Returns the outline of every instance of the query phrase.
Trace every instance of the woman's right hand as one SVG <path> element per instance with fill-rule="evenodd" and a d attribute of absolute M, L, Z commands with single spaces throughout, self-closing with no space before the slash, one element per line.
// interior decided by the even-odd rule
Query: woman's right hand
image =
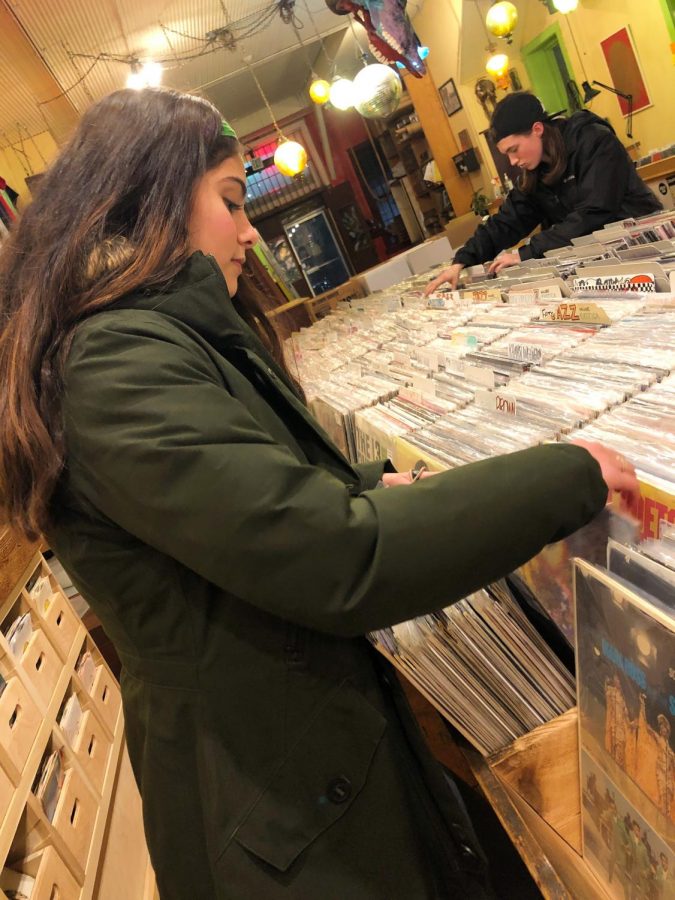
<path fill-rule="evenodd" d="M 625 457 L 603 444 L 581 440 L 572 440 L 573 443 L 586 449 L 600 465 L 602 476 L 609 490 L 608 502 L 612 499 L 612 491 L 620 495 L 622 509 L 637 519 L 638 517 L 640 490 L 634 467 Z"/>
<path fill-rule="evenodd" d="M 448 282 L 452 290 L 456 289 L 459 279 L 461 271 L 464 267 L 462 263 L 455 263 L 444 270 L 434 279 L 428 284 L 424 292 L 424 296 L 427 296 L 438 288 L 439 285 Z"/>

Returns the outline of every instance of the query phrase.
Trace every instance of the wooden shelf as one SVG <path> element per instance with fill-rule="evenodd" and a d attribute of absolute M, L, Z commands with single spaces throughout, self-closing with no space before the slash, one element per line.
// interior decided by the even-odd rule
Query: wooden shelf
<path fill-rule="evenodd" d="M 109 813 L 111 806 L 116 777 L 120 762 L 122 749 L 124 742 L 124 729 L 122 708 L 120 707 L 116 724 L 114 741 L 109 756 L 101 803 L 94 828 L 85 875 L 81 900 L 91 900 L 94 895 L 94 887 L 96 882 L 98 865 L 104 838 Z"/>
<path fill-rule="evenodd" d="M 100 873 L 107 863 L 107 848 L 116 842 L 118 829 L 133 833 L 133 844 L 114 863 L 119 890 L 119 872 L 137 860 L 138 878 L 129 882 L 129 900 L 152 900 L 155 894 L 155 882 L 144 839 L 139 794 L 132 776 L 121 802 L 125 809 L 135 809 L 135 821 L 116 822 L 117 790 L 121 764 L 126 755 L 123 717 L 118 684 L 37 547 L 5 535 L 0 540 L 0 584 L 5 586 L 0 598 L 0 622 L 6 627 L 8 615 L 29 612 L 34 630 L 20 658 L 14 657 L 4 633 L 0 634 L 0 665 L 8 681 L 5 693 L 19 710 L 21 704 L 41 717 L 37 728 L 7 729 L 2 740 L 25 742 L 0 747 L 0 767 L 13 784 L 7 808 L 0 811 L 0 863 L 38 878 L 40 895 L 33 900 L 41 900 L 57 881 L 61 900 L 97 900 Z M 65 776 L 53 822 L 49 821 L 33 789 L 44 755 L 54 749 L 61 750 Z M 79 739 L 71 745 L 57 720 L 69 690 L 77 694 L 82 706 Z M 75 670 L 84 648 L 92 654 L 97 671 L 89 691 Z M 23 587 L 35 573 L 44 579 L 46 605 L 28 593 Z M 110 701 L 102 703 L 98 694 L 106 685 Z M 69 812 L 70 803 L 80 810 L 76 819 Z"/>
<path fill-rule="evenodd" d="M 644 182 L 664 178 L 675 173 L 675 154 L 650 163 L 637 167 L 637 173 Z"/>
<path fill-rule="evenodd" d="M 382 120 L 388 125 L 394 122 L 399 118 L 407 113 L 414 110 L 414 106 L 411 99 L 406 98 L 394 113 Z"/>

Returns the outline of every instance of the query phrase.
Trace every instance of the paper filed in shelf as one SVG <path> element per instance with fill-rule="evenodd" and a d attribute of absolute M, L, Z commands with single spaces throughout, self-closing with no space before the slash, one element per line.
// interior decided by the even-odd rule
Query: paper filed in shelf
<path fill-rule="evenodd" d="M 35 878 L 24 873 L 18 872 L 12 869 L 4 868 L 0 874 L 0 887 L 9 900 L 31 900 L 35 883 Z"/>
<path fill-rule="evenodd" d="M 29 613 L 26 613 L 17 617 L 12 623 L 7 633 L 7 640 L 11 651 L 16 658 L 20 659 L 27 647 L 33 632 L 31 617 Z"/>
<path fill-rule="evenodd" d="M 76 694 L 72 694 L 69 698 L 64 707 L 63 712 L 59 721 L 59 725 L 68 741 L 72 746 L 79 731 L 82 717 L 82 709 Z"/>
<path fill-rule="evenodd" d="M 96 670 L 96 664 L 89 651 L 85 651 L 80 658 L 76 667 L 76 671 L 87 691 L 91 692 L 94 682 Z"/>
<path fill-rule="evenodd" d="M 64 777 L 62 752 L 60 749 L 55 751 L 45 759 L 40 775 L 36 796 L 41 802 L 46 816 L 49 821 L 53 820 Z"/>
<path fill-rule="evenodd" d="M 53 595 L 50 581 L 47 576 L 40 576 L 29 591 L 29 596 L 42 616 L 46 613 Z"/>

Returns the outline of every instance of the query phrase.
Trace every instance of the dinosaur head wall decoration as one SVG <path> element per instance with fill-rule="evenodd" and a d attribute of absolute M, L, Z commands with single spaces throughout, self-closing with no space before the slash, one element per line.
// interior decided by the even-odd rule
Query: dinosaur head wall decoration
<path fill-rule="evenodd" d="M 421 77 L 426 73 L 426 68 L 419 54 L 420 42 L 406 13 L 406 0 L 325 0 L 328 7 L 337 15 L 352 15 L 366 30 L 371 51 L 378 61 L 385 64 L 400 63 L 414 76 Z"/>

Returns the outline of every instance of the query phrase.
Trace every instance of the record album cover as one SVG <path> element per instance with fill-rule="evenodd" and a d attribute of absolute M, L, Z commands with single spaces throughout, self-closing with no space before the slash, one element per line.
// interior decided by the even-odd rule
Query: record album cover
<path fill-rule="evenodd" d="M 667 845 L 671 855 L 675 847 L 675 619 L 665 607 L 652 604 L 648 596 L 604 570 L 577 559 L 575 566 L 575 589 L 577 652 L 577 680 L 580 751 L 591 759 L 613 785 L 616 804 L 632 807 L 632 815 Z M 582 812 L 584 827 L 591 828 L 586 807 Z M 652 895 L 638 892 L 625 896 L 648 897 Z"/>

